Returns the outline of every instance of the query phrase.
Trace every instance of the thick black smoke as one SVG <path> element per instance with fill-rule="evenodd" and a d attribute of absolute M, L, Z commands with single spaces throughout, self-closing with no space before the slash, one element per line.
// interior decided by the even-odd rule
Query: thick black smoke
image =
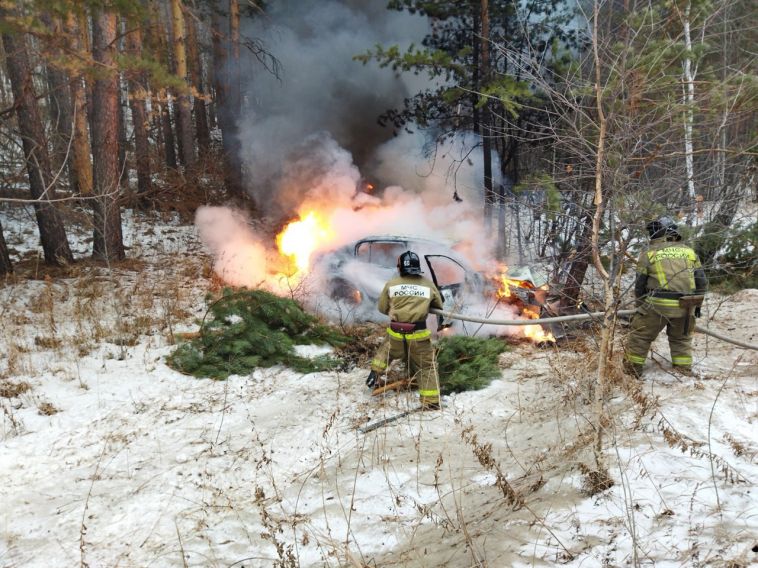
<path fill-rule="evenodd" d="M 423 38 L 428 28 L 427 19 L 387 9 L 384 2 L 376 0 L 283 0 L 270 3 L 265 15 L 248 22 L 242 34 L 259 39 L 281 63 L 281 75 L 278 79 L 251 62 L 242 68 L 253 70 L 244 85 L 247 94 L 244 114 L 240 119 L 241 157 L 249 173 L 248 184 L 250 190 L 264 206 L 273 204 L 271 197 L 278 188 L 283 172 L 291 165 L 293 150 L 301 157 L 309 144 L 315 143 L 314 134 L 332 138 L 351 155 L 358 169 L 368 162 L 378 146 L 392 137 L 392 131 L 377 124 L 377 117 L 389 108 L 401 106 L 404 98 L 418 86 L 408 87 L 408 78 L 398 78 L 393 72 L 374 63 L 364 64 L 353 60 L 354 56 L 363 53 L 377 45 L 400 45 L 401 49 Z M 389 184 L 396 180 L 377 180 Z"/>

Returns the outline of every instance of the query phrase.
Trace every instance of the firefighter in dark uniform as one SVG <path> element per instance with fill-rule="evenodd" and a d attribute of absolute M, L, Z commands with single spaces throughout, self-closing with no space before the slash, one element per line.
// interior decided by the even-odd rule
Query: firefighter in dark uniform
<path fill-rule="evenodd" d="M 635 294 L 637 310 L 631 322 L 631 329 L 626 341 L 624 366 L 626 371 L 637 378 L 641 377 L 650 346 L 661 331 L 666 328 L 673 367 L 690 375 L 692 363 L 691 342 L 696 317 L 700 317 L 700 310 L 707 287 L 707 280 L 699 259 L 692 249 L 681 242 L 681 236 L 674 221 L 668 217 L 662 217 L 646 225 L 651 240 L 649 248 L 640 255 L 636 271 Z"/>
<path fill-rule="evenodd" d="M 366 383 L 370 388 L 376 384 L 381 374 L 385 372 L 390 362 L 395 359 L 404 359 L 410 377 L 417 381 L 421 405 L 424 410 L 436 410 L 440 408 L 439 385 L 430 331 L 425 324 L 430 308 L 442 309 L 443 305 L 441 295 L 435 284 L 423 277 L 418 255 L 408 250 L 399 256 L 397 265 L 399 276 L 393 278 L 386 283 L 381 293 L 378 304 L 379 311 L 390 316 L 390 323 L 387 332 L 388 337 L 372 360 L 370 373 Z"/>

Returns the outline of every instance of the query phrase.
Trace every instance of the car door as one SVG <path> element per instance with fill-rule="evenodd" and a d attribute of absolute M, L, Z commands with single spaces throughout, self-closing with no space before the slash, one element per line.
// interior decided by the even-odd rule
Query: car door
<path fill-rule="evenodd" d="M 430 254 L 423 255 L 433 281 L 439 290 L 443 300 L 443 310 L 452 312 L 459 311 L 463 298 L 463 291 L 465 287 L 467 278 L 467 270 L 460 262 L 448 256 L 439 254 Z M 452 324 L 452 319 L 438 316 L 438 326 L 446 327 Z"/>

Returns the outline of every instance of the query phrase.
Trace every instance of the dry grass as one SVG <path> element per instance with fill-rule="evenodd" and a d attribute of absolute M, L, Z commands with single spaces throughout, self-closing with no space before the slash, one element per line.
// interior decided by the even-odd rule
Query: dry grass
<path fill-rule="evenodd" d="M 2 380 L 0 383 L 0 397 L 5 398 L 15 398 L 31 390 L 31 386 L 27 381 L 14 382 L 7 380 Z"/>
<path fill-rule="evenodd" d="M 64 379 L 77 381 L 82 388 L 87 388 L 80 371 L 80 360 L 89 356 L 105 343 L 117 346 L 104 357 L 124 358 L 130 349 L 142 343 L 146 337 L 162 337 L 166 330 L 188 323 L 194 315 L 191 306 L 202 302 L 197 285 L 203 266 L 209 264 L 204 255 L 178 256 L 170 250 L 164 250 L 163 244 L 176 237 L 159 233 L 148 218 L 144 223 L 135 224 L 135 232 L 154 232 L 156 243 L 145 256 L 107 264 L 86 258 L 64 267 L 48 267 L 35 257 L 14 264 L 17 270 L 4 281 L 2 314 L 5 324 L 0 335 L 0 379 L 5 393 L 15 393 L 21 388 L 33 391 L 35 383 L 34 377 L 49 372 Z M 54 401 L 37 406 L 42 414 L 58 412 Z M 34 404 L 31 399 L 21 403 L 27 406 Z M 17 379 L 12 383 L 3 379 Z M 73 233 L 77 230 L 74 219 Z"/>
<path fill-rule="evenodd" d="M 52 403 L 48 402 L 42 402 L 37 405 L 38 413 L 41 415 L 50 416 L 55 414 L 59 412 L 59 411 Z"/>
<path fill-rule="evenodd" d="M 614 479 L 606 472 L 595 469 L 591 469 L 583 464 L 579 464 L 580 470 L 583 475 L 583 481 L 582 490 L 585 495 L 590 496 L 596 495 L 605 491 L 614 485 Z"/>

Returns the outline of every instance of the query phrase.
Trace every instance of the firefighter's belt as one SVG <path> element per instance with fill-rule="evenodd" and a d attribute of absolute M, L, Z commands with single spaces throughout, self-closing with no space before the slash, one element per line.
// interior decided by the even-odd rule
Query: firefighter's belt
<path fill-rule="evenodd" d="M 689 309 L 699 307 L 703 304 L 704 299 L 704 295 L 684 295 L 679 298 L 679 308 Z"/>
<path fill-rule="evenodd" d="M 654 290 L 649 293 L 650 297 L 666 299 L 670 299 L 677 300 L 685 295 L 683 293 L 664 290 Z"/>
<path fill-rule="evenodd" d="M 413 322 L 409 323 L 393 321 L 390 324 L 390 329 L 396 333 L 405 334 L 409 334 L 415 331 L 424 330 L 426 329 L 426 321 Z"/>

